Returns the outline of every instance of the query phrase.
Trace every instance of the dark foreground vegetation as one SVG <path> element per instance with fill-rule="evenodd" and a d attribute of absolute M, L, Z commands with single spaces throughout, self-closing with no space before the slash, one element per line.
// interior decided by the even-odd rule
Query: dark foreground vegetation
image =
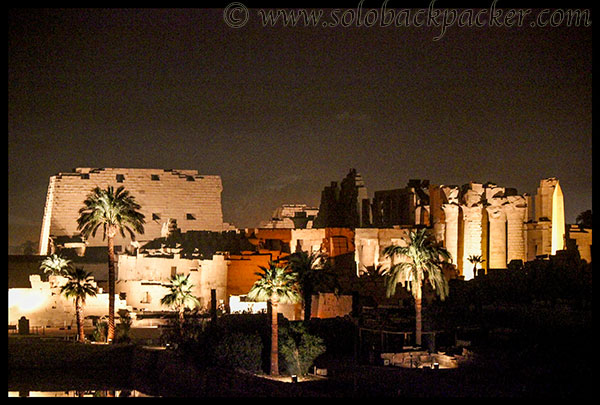
<path fill-rule="evenodd" d="M 383 344 L 376 333 L 371 341 L 365 333 L 359 338 L 358 330 L 362 327 L 378 330 L 406 330 L 413 322 L 410 305 L 364 310 L 351 317 L 294 322 L 280 318 L 280 370 L 283 375 L 305 375 L 314 365 L 327 370 L 327 378 L 301 378 L 299 384 L 268 379 L 270 347 L 269 315 L 222 315 L 215 319 L 187 317 L 181 330 L 174 324 L 163 337 L 167 350 L 149 349 L 135 343 L 107 345 L 84 344 L 31 337 L 10 337 L 8 342 L 9 390 L 135 389 L 150 395 L 173 397 L 351 397 L 394 396 L 416 398 L 462 397 L 467 398 L 587 398 L 591 395 L 594 361 L 592 335 L 591 265 L 567 258 L 561 261 L 555 259 L 513 266 L 507 270 L 490 273 L 467 282 L 455 280 L 450 284 L 450 296 L 444 302 L 434 299 L 424 302 L 424 331 L 439 331 L 435 341 L 425 339 L 424 349 L 454 353 L 468 352 L 474 360 L 455 369 L 405 369 L 383 365 L 379 360 L 379 352 L 394 351 L 411 342 L 402 342 L 395 346 L 386 340 Z"/>
<path fill-rule="evenodd" d="M 489 332 L 476 347 L 471 348 L 477 361 L 457 369 L 438 370 L 424 369 L 405 369 L 356 361 L 350 350 L 348 339 L 341 339 L 338 346 L 329 340 L 331 350 L 317 358 L 315 365 L 328 370 L 327 378 L 314 379 L 294 384 L 266 379 L 262 371 L 250 372 L 244 368 L 258 366 L 251 358 L 234 366 L 226 361 L 209 364 L 207 355 L 202 359 L 199 354 L 180 348 L 176 350 L 153 350 L 135 344 L 95 345 L 50 340 L 9 338 L 9 390 L 25 391 L 102 390 L 135 389 L 149 395 L 172 397 L 339 397 L 362 396 L 438 397 L 535 397 L 582 398 L 590 393 L 593 370 L 593 361 L 590 329 L 580 326 L 562 330 L 521 330 L 509 333 L 504 329 L 502 334 Z M 335 326 L 337 333 L 352 337 L 353 323 L 338 319 Z M 215 346 L 208 346 L 207 351 L 214 352 Z M 523 339 L 521 333 L 532 333 Z"/>

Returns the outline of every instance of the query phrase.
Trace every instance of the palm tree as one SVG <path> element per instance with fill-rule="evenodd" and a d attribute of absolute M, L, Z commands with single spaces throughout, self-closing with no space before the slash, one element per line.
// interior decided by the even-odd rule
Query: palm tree
<path fill-rule="evenodd" d="M 296 303 L 301 299 L 295 275 L 287 266 L 281 266 L 271 261 L 268 267 L 258 266 L 263 271 L 254 273 L 260 277 L 251 288 L 247 295 L 248 299 L 256 301 L 270 301 L 272 310 L 271 321 L 271 375 L 279 375 L 278 358 L 278 321 L 277 309 L 279 303 Z"/>
<path fill-rule="evenodd" d="M 467 259 L 470 263 L 474 265 L 473 270 L 473 276 L 477 276 L 477 265 L 482 263 L 486 260 L 484 259 L 483 259 L 481 255 L 470 255 Z"/>
<path fill-rule="evenodd" d="M 312 309 L 312 294 L 322 288 L 330 288 L 336 291 L 340 288 L 337 278 L 333 272 L 331 272 L 329 263 L 326 256 L 319 252 L 309 253 L 305 251 L 299 251 L 289 255 L 289 264 L 292 271 L 296 274 L 296 278 L 302 295 L 302 299 L 304 307 L 304 320 L 310 320 Z"/>
<path fill-rule="evenodd" d="M 201 305 L 199 299 L 192 294 L 192 288 L 195 286 L 189 282 L 189 273 L 186 277 L 182 274 L 175 274 L 170 281 L 171 283 L 169 287 L 170 292 L 163 297 L 160 301 L 162 305 L 173 307 L 178 313 L 178 319 L 181 334 L 183 332 L 184 314 L 185 309 L 189 307 L 193 308 Z"/>
<path fill-rule="evenodd" d="M 415 302 L 415 322 L 416 326 L 415 341 L 417 345 L 421 346 L 422 324 L 421 314 L 422 304 L 422 290 L 423 284 L 426 280 L 443 301 L 448 294 L 448 285 L 442 271 L 442 264 L 451 258 L 450 253 L 443 247 L 436 243 L 432 237 L 427 233 L 427 229 L 423 228 L 419 230 L 410 232 L 407 246 L 389 246 L 384 249 L 384 255 L 391 259 L 391 263 L 383 270 L 386 276 L 387 296 L 391 298 L 395 293 L 397 284 L 401 283 L 411 291 Z M 395 264 L 394 257 L 401 257 L 405 260 Z"/>
<path fill-rule="evenodd" d="M 112 342 L 114 338 L 115 323 L 114 318 L 115 296 L 115 269 L 114 238 L 118 231 L 124 238 L 126 230 L 132 239 L 136 238 L 134 232 L 144 234 L 144 215 L 138 211 L 141 207 L 122 185 L 115 192 L 112 186 L 108 186 L 105 190 L 98 187 L 94 188 L 84 202 L 84 206 L 79 210 L 78 229 L 84 238 L 93 237 L 101 226 L 103 233 L 103 240 L 107 238 L 108 250 L 108 268 L 109 300 L 108 327 L 107 338 L 108 342 Z"/>
<path fill-rule="evenodd" d="M 83 323 L 83 306 L 88 296 L 96 296 L 98 290 L 97 286 L 92 282 L 91 272 L 86 272 L 81 268 L 69 268 L 66 274 L 68 280 L 66 284 L 61 287 L 61 294 L 64 294 L 66 298 L 73 298 L 76 312 L 76 319 L 78 331 L 79 341 L 84 343 L 85 337 Z"/>
<path fill-rule="evenodd" d="M 72 264 L 71 260 L 62 257 L 56 254 L 51 254 L 53 255 L 47 257 L 41 262 L 40 266 L 40 270 L 42 270 L 50 275 L 59 276 L 66 276 L 70 268 L 72 268 Z"/>

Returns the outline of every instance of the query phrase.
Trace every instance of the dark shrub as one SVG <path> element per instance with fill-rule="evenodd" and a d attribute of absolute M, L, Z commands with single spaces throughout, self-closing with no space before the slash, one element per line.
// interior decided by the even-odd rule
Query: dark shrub
<path fill-rule="evenodd" d="M 241 369 L 253 372 L 258 372 L 261 368 L 261 364 L 262 342 L 260 337 L 257 333 L 249 334 L 239 332 L 235 332 L 229 335 L 225 335 L 221 341 L 217 345 L 214 350 L 215 361 L 220 365 L 237 369 Z"/>

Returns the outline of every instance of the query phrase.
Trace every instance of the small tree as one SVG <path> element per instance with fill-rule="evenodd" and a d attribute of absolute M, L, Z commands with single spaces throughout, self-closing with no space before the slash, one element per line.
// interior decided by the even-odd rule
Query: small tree
<path fill-rule="evenodd" d="M 417 345 L 421 346 L 422 324 L 422 286 L 426 280 L 443 301 L 448 294 L 448 284 L 443 274 L 442 267 L 443 263 L 449 261 L 451 255 L 446 249 L 435 242 L 431 236 L 427 233 L 427 229 L 423 228 L 414 232 L 410 232 L 407 246 L 389 246 L 384 249 L 384 255 L 390 258 L 391 262 L 389 266 L 384 267 L 384 274 L 388 277 L 386 281 L 387 287 L 387 296 L 391 298 L 395 293 L 397 284 L 400 283 L 411 291 L 415 302 L 415 339 Z M 393 260 L 397 257 L 405 260 L 397 263 Z"/>
<path fill-rule="evenodd" d="M 175 309 L 178 313 L 178 322 L 181 334 L 183 332 L 184 316 L 184 311 L 188 308 L 192 309 L 200 306 L 200 301 L 191 293 L 194 286 L 189 280 L 189 274 L 186 276 L 182 274 L 177 274 L 171 278 L 169 288 L 170 292 L 163 297 L 160 301 L 162 305 L 169 306 Z"/>
<path fill-rule="evenodd" d="M 247 295 L 248 299 L 256 301 L 270 301 L 272 310 L 271 323 L 271 375 L 279 375 L 278 356 L 278 315 L 277 311 L 279 303 L 295 303 L 301 300 L 295 275 L 287 266 L 281 266 L 273 262 L 269 262 L 269 267 L 258 266 L 263 272 L 254 273 L 260 277 L 251 288 Z"/>
<path fill-rule="evenodd" d="M 92 281 L 91 273 L 87 272 L 80 268 L 69 268 L 66 274 L 68 280 L 66 284 L 61 287 L 61 294 L 64 294 L 68 298 L 73 298 L 76 311 L 76 319 L 79 339 L 80 343 L 85 341 L 85 337 L 83 325 L 83 307 L 88 296 L 95 296 L 98 290 L 97 286 Z"/>
<path fill-rule="evenodd" d="M 119 318 L 120 322 L 115 327 L 115 343 L 128 343 L 132 340 L 129 335 L 131 329 L 132 321 L 130 314 L 126 311 L 119 311 Z"/>
<path fill-rule="evenodd" d="M 306 375 L 317 357 L 324 353 L 326 349 L 322 338 L 309 334 L 306 328 L 303 324 L 290 324 L 287 328 L 283 328 L 282 333 L 282 337 L 280 341 L 280 350 L 284 358 L 287 370 L 290 374 L 302 376 Z"/>
<path fill-rule="evenodd" d="M 471 255 L 466 259 L 474 266 L 473 269 L 473 276 L 477 276 L 478 275 L 477 268 L 478 264 L 483 264 L 481 263 L 485 262 L 485 258 L 484 260 L 481 255 Z"/>
<path fill-rule="evenodd" d="M 115 262 L 114 239 L 119 232 L 124 238 L 126 230 L 133 240 L 136 233 L 143 234 L 145 219 L 144 215 L 138 211 L 141 207 L 123 186 L 115 190 L 111 185 L 104 190 L 99 187 L 94 188 L 84 201 L 84 206 L 79 209 L 79 218 L 77 219 L 78 229 L 84 238 L 94 237 L 100 227 L 103 231 L 103 239 L 107 239 L 108 255 L 108 287 L 109 301 L 107 341 L 113 342 L 115 324 L 114 320 L 115 308 Z"/>
<path fill-rule="evenodd" d="M 106 320 L 99 320 L 96 324 L 94 329 L 92 333 L 92 337 L 93 341 L 98 342 L 106 342 L 107 338 L 107 334 L 108 324 Z"/>

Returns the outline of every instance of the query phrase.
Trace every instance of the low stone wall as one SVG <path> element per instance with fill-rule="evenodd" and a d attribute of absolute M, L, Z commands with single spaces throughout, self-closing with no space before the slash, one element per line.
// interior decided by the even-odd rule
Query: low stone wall
<path fill-rule="evenodd" d="M 406 368 L 421 368 L 428 367 L 435 368 L 436 366 L 440 368 L 458 368 L 458 363 L 455 357 L 447 355 L 443 353 L 430 353 L 426 351 L 409 351 L 411 352 L 391 353 L 382 353 L 381 358 L 390 365 Z"/>

